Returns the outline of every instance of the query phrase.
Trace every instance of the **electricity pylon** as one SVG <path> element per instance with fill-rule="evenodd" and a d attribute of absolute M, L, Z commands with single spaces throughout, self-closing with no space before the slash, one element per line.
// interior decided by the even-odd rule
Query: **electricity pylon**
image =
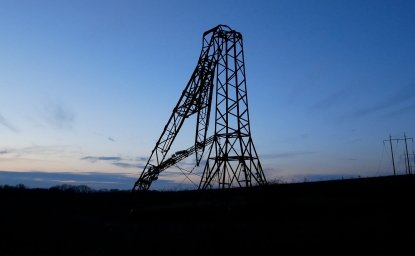
<path fill-rule="evenodd" d="M 242 34 L 225 25 L 219 25 L 203 33 L 202 50 L 197 64 L 190 79 L 182 93 L 176 105 L 139 178 L 134 185 L 133 190 L 148 190 L 153 181 L 157 180 L 160 173 L 187 157 L 194 154 L 196 158 L 196 166 L 200 165 L 205 148 L 209 147 L 205 167 L 199 185 L 199 189 L 217 188 L 248 187 L 256 185 L 265 185 L 267 182 L 251 136 L 249 117 Z M 194 145 L 188 149 L 179 151 L 167 158 L 168 153 L 185 120 L 193 115 L 197 117 Z M 207 138 L 213 98 L 215 98 L 215 129 L 213 135 Z"/>

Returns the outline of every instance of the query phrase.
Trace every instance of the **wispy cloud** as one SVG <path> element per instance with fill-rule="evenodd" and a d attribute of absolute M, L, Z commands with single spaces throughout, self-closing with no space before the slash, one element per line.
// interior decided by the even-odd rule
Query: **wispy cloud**
<path fill-rule="evenodd" d="M 106 173 L 90 172 L 78 173 L 62 172 L 64 173 L 50 172 L 31 171 L 23 172 L 14 172 L 0 171 L 0 185 L 12 185 L 23 184 L 29 187 L 33 187 L 48 188 L 54 186 L 63 184 L 80 185 L 87 185 L 93 188 L 98 189 L 106 188 L 107 189 L 115 188 L 120 189 L 131 189 L 132 185 L 136 179 L 129 174 L 119 173 Z"/>
<path fill-rule="evenodd" d="M 393 108 L 401 107 L 404 103 L 412 102 L 415 98 L 415 85 L 412 84 L 410 85 L 398 88 L 393 94 L 374 104 L 358 109 L 351 113 L 351 116 L 355 118 L 359 118 L 381 113 L 386 111 L 393 112 Z"/>
<path fill-rule="evenodd" d="M 327 95 L 316 102 L 312 105 L 310 106 L 309 110 L 314 111 L 319 111 L 329 109 L 336 106 L 345 100 L 350 94 L 348 91 L 344 90 L 340 90 Z"/>
<path fill-rule="evenodd" d="M 19 148 L 9 148 L 6 150 L 2 150 L 0 154 L 7 154 L 11 157 L 17 158 L 24 157 L 28 155 L 39 155 L 58 156 L 56 155 L 63 156 L 70 156 L 79 155 L 80 151 L 79 147 L 71 145 L 36 145 L 34 146 L 25 147 Z"/>
<path fill-rule="evenodd" d="M 136 164 L 121 162 L 113 162 L 115 163 L 111 163 L 115 166 L 123 168 L 142 168 L 146 167 L 144 165 Z"/>
<path fill-rule="evenodd" d="M 310 151 L 290 151 L 288 152 L 279 153 L 271 154 L 265 154 L 260 156 L 263 158 L 271 159 L 282 158 L 291 158 L 306 155 L 314 154 L 316 152 Z"/>
<path fill-rule="evenodd" d="M 115 142 L 115 140 L 111 137 L 106 138 L 110 141 Z"/>
<path fill-rule="evenodd" d="M 0 124 L 4 126 L 10 130 L 14 132 L 18 132 L 19 130 L 12 124 L 0 113 Z"/>
<path fill-rule="evenodd" d="M 289 136 L 278 139 L 278 142 L 281 143 L 293 143 L 301 141 L 303 141 L 310 138 L 310 134 L 308 133 L 303 133 L 298 135 L 297 135 L 289 137 Z"/>
<path fill-rule="evenodd" d="M 51 125 L 57 128 L 62 129 L 71 129 L 73 125 L 73 123 L 75 119 L 75 114 L 69 109 L 61 103 L 55 103 L 50 103 L 45 106 L 46 110 L 46 121 Z"/>
<path fill-rule="evenodd" d="M 144 157 L 140 156 L 142 157 L 137 157 L 136 160 L 139 161 L 147 161 L 148 159 L 148 157 Z"/>
<path fill-rule="evenodd" d="M 45 172 L 37 171 L 15 172 L 4 171 L 0 170 L 0 185 L 12 185 L 23 184 L 32 188 L 49 188 L 53 186 L 65 184 L 78 185 L 86 185 L 94 189 L 121 189 L 130 190 L 138 177 L 137 177 L 131 173 L 110 173 L 88 172 L 77 173 L 69 172 Z M 152 184 L 151 189 L 162 190 L 176 189 L 178 188 L 185 189 L 194 188 L 188 185 L 179 183 L 173 179 L 167 179 L 160 177 L 161 178 Z"/>
<path fill-rule="evenodd" d="M 87 160 L 91 162 L 102 161 L 121 161 L 122 159 L 121 157 L 115 156 L 85 156 L 87 157 L 82 157 L 81 160 Z"/>
<path fill-rule="evenodd" d="M 410 104 L 410 105 L 402 107 L 398 109 L 389 112 L 385 114 L 384 113 L 384 117 L 394 117 L 400 115 L 402 115 L 409 112 L 413 113 L 415 110 L 415 104 Z"/>
<path fill-rule="evenodd" d="M 94 163 L 98 161 L 104 161 L 111 162 L 112 165 L 123 168 L 144 168 L 143 159 L 145 158 L 139 157 L 135 159 L 119 157 L 120 156 L 86 156 L 81 158 L 81 160 L 85 160 Z"/>

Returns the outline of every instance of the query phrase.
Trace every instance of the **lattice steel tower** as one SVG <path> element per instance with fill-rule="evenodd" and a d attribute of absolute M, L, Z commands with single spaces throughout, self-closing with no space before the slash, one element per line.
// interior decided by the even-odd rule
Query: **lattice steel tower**
<path fill-rule="evenodd" d="M 204 169 L 200 179 L 199 189 L 241 187 L 249 187 L 255 185 L 265 185 L 267 182 L 252 140 L 249 119 L 248 104 L 242 34 L 225 25 L 218 25 L 204 33 L 202 50 L 196 67 L 169 119 L 139 178 L 134 185 L 133 190 L 148 190 L 152 182 L 156 180 L 161 172 L 172 166 L 191 155 L 195 154 L 197 167 L 201 162 L 205 149 L 208 148 L 208 155 Z M 179 151 L 168 158 L 166 157 L 185 120 L 192 115 L 196 115 L 196 128 L 194 145 L 188 149 Z M 207 137 L 213 97 L 215 101 L 215 129 L 212 136 Z"/>

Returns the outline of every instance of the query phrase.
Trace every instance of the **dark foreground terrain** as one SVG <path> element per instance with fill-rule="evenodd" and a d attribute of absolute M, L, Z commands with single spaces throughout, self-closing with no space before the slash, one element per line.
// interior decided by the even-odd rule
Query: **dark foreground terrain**
<path fill-rule="evenodd" d="M 146 192 L 133 196 L 128 192 L 92 192 L 86 193 L 54 190 L 0 189 L 0 255 L 179 255 L 183 254 L 204 255 L 243 254 L 262 255 L 318 255 L 322 253 L 333 255 L 415 255 L 415 212 L 414 208 L 415 176 L 396 176 L 291 184 L 274 185 L 263 188 L 239 189 L 220 191 Z"/>

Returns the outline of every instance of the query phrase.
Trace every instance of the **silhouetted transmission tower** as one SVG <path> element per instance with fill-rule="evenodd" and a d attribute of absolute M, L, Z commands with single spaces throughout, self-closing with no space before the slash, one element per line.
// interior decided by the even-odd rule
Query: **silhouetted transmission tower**
<path fill-rule="evenodd" d="M 133 190 L 148 190 L 153 181 L 157 180 L 160 173 L 170 167 L 189 156 L 195 154 L 197 167 L 200 163 L 204 152 L 208 147 L 208 155 L 202 176 L 199 185 L 199 189 L 215 188 L 248 187 L 255 185 L 263 185 L 267 182 L 252 140 L 250 128 L 248 106 L 242 34 L 225 25 L 218 25 L 204 33 L 202 50 L 196 67 L 155 146 L 148 161 L 139 178 L 134 185 Z M 192 115 L 197 115 L 195 142 L 193 146 L 185 150 L 178 151 L 170 157 L 166 157 L 169 150 L 185 120 Z M 215 89 L 215 130 L 213 136 L 207 137 L 214 87 Z"/>

